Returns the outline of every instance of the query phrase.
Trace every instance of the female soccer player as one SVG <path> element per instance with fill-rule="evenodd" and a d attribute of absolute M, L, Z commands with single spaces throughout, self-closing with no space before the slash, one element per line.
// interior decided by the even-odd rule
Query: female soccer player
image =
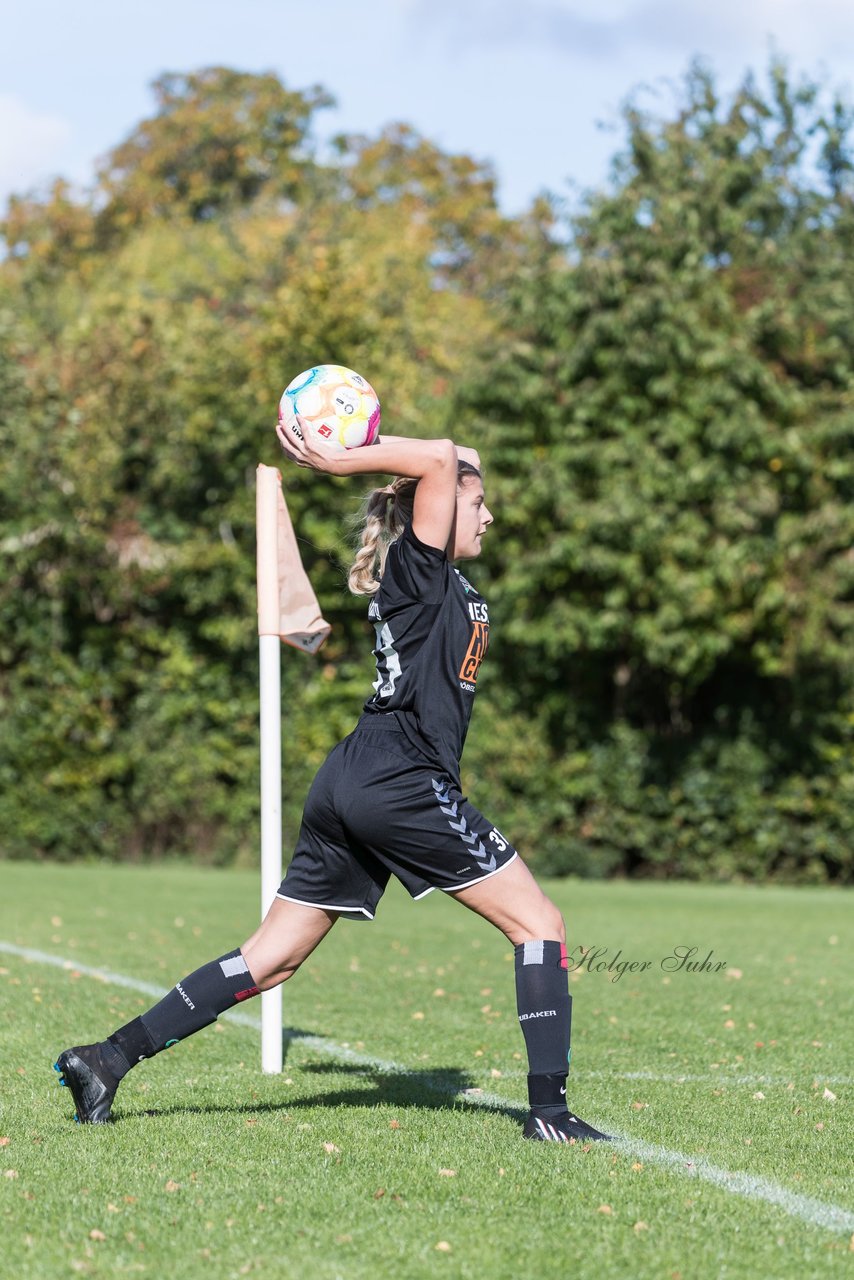
<path fill-rule="evenodd" d="M 368 613 L 376 631 L 374 690 L 354 731 L 330 753 L 309 790 L 295 852 L 275 900 L 258 930 L 239 948 L 184 977 L 157 1005 L 101 1042 L 64 1051 L 55 1065 L 74 1099 L 79 1122 L 108 1122 L 118 1084 L 130 1068 L 215 1021 L 221 1012 L 290 978 L 342 915 L 372 917 L 391 874 L 417 899 L 438 888 L 495 925 L 514 946 L 517 1007 L 528 1056 L 529 1115 L 522 1136 L 543 1142 L 607 1138 L 568 1110 L 566 1096 L 571 1020 L 564 921 L 507 839 L 462 794 L 458 769 L 490 626 L 486 601 L 455 567 L 456 561 L 476 558 L 493 518 L 485 503 L 478 455 L 449 441 L 385 437 L 377 444 L 340 453 L 306 431 L 300 437 L 279 424 L 279 441 L 297 465 L 336 475 L 386 474 L 397 478 L 370 495 L 360 548 L 350 573 L 351 591 L 372 596 Z"/>

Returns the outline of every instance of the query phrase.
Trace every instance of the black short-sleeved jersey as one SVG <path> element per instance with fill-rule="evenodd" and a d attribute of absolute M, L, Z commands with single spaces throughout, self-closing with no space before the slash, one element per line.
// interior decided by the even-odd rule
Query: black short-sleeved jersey
<path fill-rule="evenodd" d="M 419 541 L 410 524 L 389 549 L 380 587 L 368 610 L 376 631 L 374 696 L 365 703 L 365 715 L 393 713 L 405 735 L 426 754 L 428 760 L 458 782 L 459 764 L 471 714 L 479 667 L 487 649 L 489 625 L 487 603 L 440 551 Z"/>

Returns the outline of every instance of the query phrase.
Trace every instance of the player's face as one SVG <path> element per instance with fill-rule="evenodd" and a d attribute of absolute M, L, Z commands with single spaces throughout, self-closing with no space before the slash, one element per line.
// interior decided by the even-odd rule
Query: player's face
<path fill-rule="evenodd" d="M 493 521 L 492 515 L 485 503 L 483 486 L 480 480 L 473 477 L 458 487 L 454 541 L 453 560 L 474 558 L 480 554 L 482 537 L 486 529 Z"/>

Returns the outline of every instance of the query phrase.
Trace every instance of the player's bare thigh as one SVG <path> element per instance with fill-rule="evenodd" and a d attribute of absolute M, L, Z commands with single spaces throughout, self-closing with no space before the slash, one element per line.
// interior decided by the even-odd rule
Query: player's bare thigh
<path fill-rule="evenodd" d="M 527 941 L 544 939 L 565 942 L 565 925 L 560 911 L 542 890 L 521 857 L 517 857 L 500 871 L 475 885 L 452 892 L 451 896 L 501 930 L 514 945 Z"/>

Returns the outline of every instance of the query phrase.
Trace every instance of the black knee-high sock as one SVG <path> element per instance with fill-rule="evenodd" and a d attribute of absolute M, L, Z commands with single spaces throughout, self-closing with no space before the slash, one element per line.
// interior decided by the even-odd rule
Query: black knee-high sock
<path fill-rule="evenodd" d="M 566 1098 L 566 1083 L 570 1053 L 572 999 L 569 994 L 566 947 L 555 940 L 523 942 L 515 947 L 515 970 L 518 1014 L 526 1045 L 529 1063 L 528 1087 L 530 1106 L 545 1115 L 557 1114 L 567 1109 Z"/>
<path fill-rule="evenodd" d="M 238 949 L 201 967 L 179 982 L 165 997 L 149 1010 L 112 1034 L 104 1046 L 110 1069 L 120 1079 L 131 1067 L 182 1040 L 215 1021 L 220 1013 L 259 993 L 241 952 Z"/>

